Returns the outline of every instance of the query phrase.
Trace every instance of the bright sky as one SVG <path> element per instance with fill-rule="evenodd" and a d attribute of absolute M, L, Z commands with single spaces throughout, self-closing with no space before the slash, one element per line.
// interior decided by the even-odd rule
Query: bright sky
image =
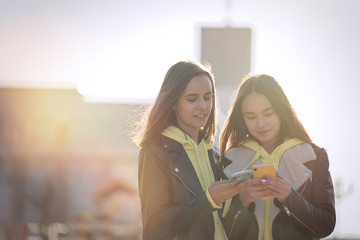
<path fill-rule="evenodd" d="M 75 87 L 83 94 L 95 98 L 103 97 L 125 101 L 140 101 L 149 100 L 156 95 L 167 69 L 176 61 L 199 58 L 199 29 L 202 25 L 220 27 L 225 26 L 225 18 L 231 18 L 229 26 L 253 28 L 252 71 L 273 75 L 281 84 L 300 118 L 314 141 L 328 150 L 333 181 L 341 179 L 346 191 L 348 186 L 353 185 L 353 193 L 337 204 L 338 224 L 334 232 L 335 236 L 352 235 L 360 236 L 360 230 L 356 216 L 360 216 L 360 208 L 356 207 L 360 199 L 360 185 L 357 179 L 360 166 L 360 158 L 357 151 L 360 133 L 360 93 L 360 78 L 358 74 L 360 50 L 360 0 L 309 0 L 295 1 L 273 0 L 233 0 L 229 12 L 225 7 L 225 0 L 192 0 L 174 1 L 152 0 L 100 1 L 90 0 L 57 1 L 37 0 L 32 1 L 10 0 L 0 0 L 0 86 L 18 86 Z"/>

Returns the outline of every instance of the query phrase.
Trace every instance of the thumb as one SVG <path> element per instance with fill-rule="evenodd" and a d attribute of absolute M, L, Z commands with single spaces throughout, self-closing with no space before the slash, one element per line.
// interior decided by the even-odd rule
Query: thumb
<path fill-rule="evenodd" d="M 221 180 L 214 182 L 213 186 L 214 185 L 217 185 L 224 184 L 228 182 L 228 180 Z"/>

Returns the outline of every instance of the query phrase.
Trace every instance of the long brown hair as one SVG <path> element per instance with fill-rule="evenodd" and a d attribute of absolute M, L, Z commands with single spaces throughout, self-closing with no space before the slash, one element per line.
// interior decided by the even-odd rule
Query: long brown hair
<path fill-rule="evenodd" d="M 181 61 L 171 66 L 166 74 L 159 92 L 154 104 L 150 107 L 148 112 L 144 114 L 143 119 L 139 123 L 136 134 L 134 135 L 133 140 L 137 145 L 141 147 L 149 143 L 155 143 L 160 141 L 161 132 L 169 126 L 172 125 L 176 125 L 176 117 L 173 108 L 182 93 L 192 78 L 201 74 L 205 74 L 209 77 L 213 94 L 212 99 L 213 103 L 209 118 L 206 124 L 202 130 L 203 135 L 205 140 L 210 140 L 211 137 L 215 135 L 215 89 L 214 76 L 211 70 L 210 64 L 206 63 L 200 63 L 193 61 Z"/>
<path fill-rule="evenodd" d="M 243 117 L 241 108 L 243 100 L 249 95 L 254 92 L 266 96 L 272 105 L 275 112 L 279 115 L 281 122 L 280 137 L 298 138 L 309 143 L 313 143 L 302 124 L 295 113 L 289 101 L 281 87 L 273 77 L 264 74 L 256 75 L 248 74 L 250 75 L 245 76 L 239 87 L 236 98 L 232 105 L 220 136 L 220 152 L 221 156 L 224 156 L 225 152 L 231 148 L 243 144 L 250 134 L 248 130 Z"/>

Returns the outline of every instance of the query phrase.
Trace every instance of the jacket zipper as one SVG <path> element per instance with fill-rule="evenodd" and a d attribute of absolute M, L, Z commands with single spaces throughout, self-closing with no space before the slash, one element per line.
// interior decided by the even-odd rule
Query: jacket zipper
<path fill-rule="evenodd" d="M 232 225 L 230 229 L 229 236 L 231 236 L 233 229 L 235 225 L 237 219 L 241 212 L 241 210 L 240 210 L 234 215 L 234 219 Z"/>
<path fill-rule="evenodd" d="M 180 177 L 173 172 L 172 173 L 173 175 L 177 177 L 186 188 L 187 190 L 191 192 L 194 196 L 198 196 L 183 182 L 183 181 Z"/>
<path fill-rule="evenodd" d="M 305 227 L 314 234 L 315 234 L 315 231 L 313 230 L 308 226 L 301 220 L 295 215 L 291 212 L 290 211 L 287 206 L 283 205 L 283 208 L 288 216 L 292 216 Z"/>

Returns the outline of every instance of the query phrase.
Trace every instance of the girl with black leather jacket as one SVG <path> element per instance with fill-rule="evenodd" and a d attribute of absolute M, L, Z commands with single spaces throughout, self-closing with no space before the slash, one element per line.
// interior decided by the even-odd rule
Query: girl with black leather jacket
<path fill-rule="evenodd" d="M 213 151 L 213 137 L 215 133 L 215 94 L 214 77 L 210 70 L 209 66 L 191 61 L 183 61 L 175 64 L 168 70 L 158 95 L 148 114 L 145 118 L 144 124 L 135 137 L 135 141 L 140 147 L 138 175 L 143 227 L 143 240 L 179 239 L 188 240 L 223 240 L 227 238 L 221 218 L 223 202 L 230 199 L 247 186 L 248 182 L 239 183 L 240 178 L 230 182 L 222 179 L 222 165 Z"/>
<path fill-rule="evenodd" d="M 262 240 L 317 239 L 325 237 L 331 234 L 335 225 L 335 213 L 334 190 L 329 169 L 329 161 L 326 151 L 313 143 L 295 113 L 283 91 L 275 79 L 268 75 L 249 75 L 244 78 L 230 112 L 221 135 L 220 144 L 220 151 L 226 165 L 224 171 L 228 173 L 246 169 L 250 169 L 254 166 L 264 164 L 272 164 L 277 170 L 277 176 L 256 179 L 254 178 L 238 196 L 234 198 L 232 207 L 223 211 L 229 220 L 224 225 L 229 234 L 229 239 L 246 240 Z"/>

